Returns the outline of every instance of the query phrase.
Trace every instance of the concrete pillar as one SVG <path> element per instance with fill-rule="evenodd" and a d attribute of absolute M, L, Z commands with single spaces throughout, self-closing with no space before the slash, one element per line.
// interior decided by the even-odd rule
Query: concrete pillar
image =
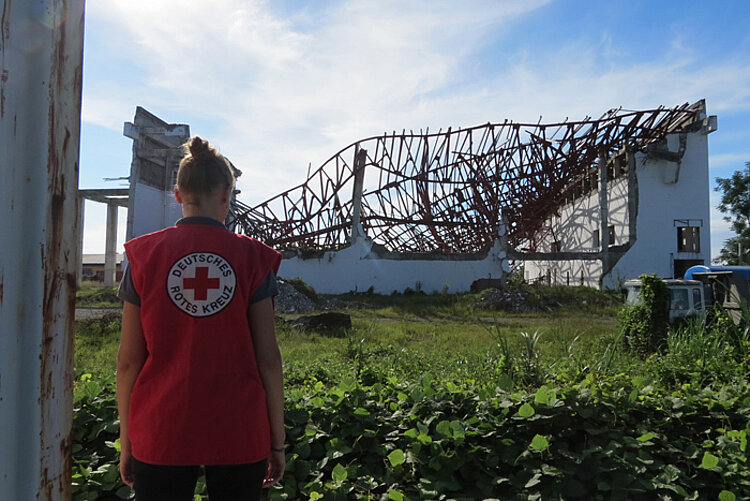
<path fill-rule="evenodd" d="M 83 251 L 84 233 L 85 211 L 85 198 L 79 195 L 78 198 L 79 209 L 78 232 L 79 250 L 77 253 L 77 265 L 76 284 L 79 289 L 81 287 L 83 276 Z"/>
<path fill-rule="evenodd" d="M 601 280 L 610 271 L 609 266 L 609 247 L 610 243 L 609 238 L 608 200 L 608 187 L 607 154 L 606 150 L 602 148 L 599 153 L 599 197 L 600 219 L 600 237 L 601 249 L 600 247 L 602 266 L 602 275 Z"/>
<path fill-rule="evenodd" d="M 3 175 L 0 185 L 0 368 L 0 499 L 18 501 L 36 500 L 55 501 L 71 500 L 71 482 L 73 363 L 73 334 L 77 257 L 79 242 L 78 162 L 80 134 L 84 0 L 3 0 L 0 40 L 0 163 Z"/>
<path fill-rule="evenodd" d="M 639 198 L 637 176 L 636 170 L 635 153 L 632 151 L 627 151 L 626 155 L 626 159 L 628 171 L 628 241 L 630 248 L 635 245 L 637 238 L 637 222 Z"/>
<path fill-rule="evenodd" d="M 364 232 L 361 223 L 362 201 L 365 167 L 365 163 L 367 154 L 367 150 L 360 148 L 358 144 L 355 150 L 354 171 L 353 206 L 352 224 L 350 238 L 350 243 L 352 243 L 359 237 L 364 237 Z"/>
<path fill-rule="evenodd" d="M 107 287 L 114 287 L 116 280 L 116 257 L 118 213 L 118 206 L 110 202 L 107 206 L 106 235 L 105 254 L 104 279 L 104 285 Z"/>

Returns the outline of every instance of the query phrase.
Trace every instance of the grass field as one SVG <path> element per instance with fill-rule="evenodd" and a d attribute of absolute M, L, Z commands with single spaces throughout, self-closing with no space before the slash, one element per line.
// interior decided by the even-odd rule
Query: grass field
<path fill-rule="evenodd" d="M 277 314 L 276 328 L 284 362 L 288 468 L 282 483 L 268 492 L 268 499 L 375 500 L 630 500 L 679 499 L 733 501 L 750 498 L 750 384 L 750 329 L 736 326 L 720 315 L 710 322 L 692 322 L 670 331 L 661 350 L 642 357 L 626 349 L 618 319 L 621 298 L 588 289 L 527 287 L 529 311 L 515 314 L 476 308 L 479 294 L 443 295 L 346 295 L 335 298 L 352 319 L 352 329 L 332 334 L 301 330 L 291 324 L 298 315 Z M 117 447 L 119 426 L 114 395 L 114 372 L 120 324 L 117 312 L 76 323 L 75 356 L 73 501 L 107 501 L 132 498 L 132 491 L 119 481 Z M 82 291 L 79 306 L 120 307 L 110 290 L 92 287 Z M 200 482 L 195 500 L 205 500 L 205 484 Z"/>
<path fill-rule="evenodd" d="M 436 295 L 413 294 L 384 296 L 361 294 L 336 296 L 338 300 L 352 305 L 340 310 L 352 316 L 352 329 L 340 337 L 301 330 L 288 324 L 299 315 L 277 314 L 277 335 L 290 383 L 300 382 L 299 372 L 316 374 L 327 382 L 334 383 L 364 367 L 402 375 L 417 375 L 420 371 L 429 370 L 437 377 L 485 378 L 496 371 L 491 362 L 503 354 L 501 347 L 519 354 L 524 347 L 523 332 L 541 335 L 535 348 L 543 363 L 549 364 L 572 355 L 579 360 L 593 362 L 601 357 L 617 333 L 616 314 L 619 307 L 619 297 L 586 289 L 539 288 L 529 298 L 538 303 L 543 312 L 511 314 L 474 308 L 480 294 Z M 75 369 L 97 375 L 113 373 L 119 341 L 119 318 L 108 313 L 104 318 L 77 321 L 75 348 Z M 78 306 L 122 307 L 113 290 L 88 283 L 78 294 Z M 546 311 L 546 304 L 556 305 L 554 310 Z"/>

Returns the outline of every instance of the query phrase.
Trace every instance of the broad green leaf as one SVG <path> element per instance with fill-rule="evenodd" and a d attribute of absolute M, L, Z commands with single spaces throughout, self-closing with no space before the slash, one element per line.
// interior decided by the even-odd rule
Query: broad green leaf
<path fill-rule="evenodd" d="M 362 416 L 369 416 L 370 414 L 371 413 L 367 410 L 361 407 L 358 407 L 354 412 L 355 415 Z"/>
<path fill-rule="evenodd" d="M 424 394 L 423 390 L 419 387 L 414 387 L 412 390 L 411 395 L 411 399 L 416 402 L 416 401 L 420 401 L 424 398 Z"/>
<path fill-rule="evenodd" d="M 718 498 L 719 500 L 720 501 L 736 501 L 736 495 L 731 491 L 726 490 L 722 490 L 719 494 Z"/>
<path fill-rule="evenodd" d="M 527 418 L 532 416 L 535 414 L 535 410 L 533 406 L 527 402 L 522 405 L 519 409 L 518 414 L 522 417 Z"/>
<path fill-rule="evenodd" d="M 630 403 L 634 403 L 638 398 L 639 394 L 639 390 L 636 388 L 634 388 L 630 393 L 628 399 Z"/>
<path fill-rule="evenodd" d="M 542 385 L 537 391 L 535 397 L 535 402 L 541 404 L 546 404 L 548 405 L 555 400 L 555 392 L 550 390 L 546 385 Z"/>
<path fill-rule="evenodd" d="M 656 434 L 651 432 L 647 432 L 637 438 L 637 440 L 641 442 L 645 442 L 650 440 L 656 437 Z"/>
<path fill-rule="evenodd" d="M 747 448 L 747 434 L 746 430 L 732 430 L 727 433 L 728 437 L 735 439 L 740 438 L 740 448 L 742 452 L 745 452 Z"/>
<path fill-rule="evenodd" d="M 432 438 L 428 435 L 424 433 L 420 433 L 417 437 L 417 440 L 422 444 L 428 444 L 432 443 Z"/>
<path fill-rule="evenodd" d="M 505 391 L 511 391 L 513 388 L 513 381 L 511 377 L 506 374 L 500 374 L 497 379 L 497 383 L 499 388 Z"/>
<path fill-rule="evenodd" d="M 717 466 L 719 462 L 719 458 L 712 454 L 705 451 L 702 461 L 702 467 L 706 469 L 711 469 Z"/>
<path fill-rule="evenodd" d="M 396 449 L 387 456 L 390 463 L 394 468 L 403 464 L 405 460 L 405 455 L 402 449 Z"/>
<path fill-rule="evenodd" d="M 311 491 L 309 495 L 309 499 L 314 501 L 315 500 L 321 499 L 324 497 L 323 494 L 319 493 L 316 491 Z"/>
<path fill-rule="evenodd" d="M 549 443 L 546 437 L 538 434 L 533 437 L 531 443 L 531 447 L 537 451 L 541 451 L 545 450 L 549 447 Z"/>
<path fill-rule="evenodd" d="M 447 437 L 451 437 L 452 435 L 452 430 L 450 424 L 450 422 L 446 420 L 442 420 L 436 427 L 436 431 L 442 435 Z"/>
<path fill-rule="evenodd" d="M 346 468 L 340 464 L 335 464 L 337 465 L 333 468 L 332 475 L 332 479 L 336 482 L 343 482 L 347 479 L 348 473 Z"/>
<path fill-rule="evenodd" d="M 357 381 L 353 379 L 349 378 L 344 379 L 340 384 L 339 382 L 338 388 L 346 392 L 355 390 L 357 387 Z"/>
<path fill-rule="evenodd" d="M 110 441 L 105 441 L 106 446 L 114 449 L 118 452 L 122 451 L 121 450 L 120 438 L 117 438 L 114 442 Z"/>
<path fill-rule="evenodd" d="M 463 439 L 465 436 L 465 430 L 463 426 L 459 420 L 455 420 L 450 422 L 450 426 L 452 435 L 455 439 Z"/>
<path fill-rule="evenodd" d="M 392 501 L 403 501 L 405 498 L 404 494 L 397 490 L 391 489 L 388 492 L 388 499 Z"/>

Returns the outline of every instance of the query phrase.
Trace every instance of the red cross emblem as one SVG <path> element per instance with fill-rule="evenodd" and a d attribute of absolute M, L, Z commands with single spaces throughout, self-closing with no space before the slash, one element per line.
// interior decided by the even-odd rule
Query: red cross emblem
<path fill-rule="evenodd" d="M 236 277 L 235 272 L 230 263 L 220 255 L 208 252 L 195 252 L 186 255 L 174 262 L 169 270 L 165 285 L 167 294 L 177 308 L 189 315 L 195 317 L 207 317 L 218 313 L 231 303 L 235 293 L 236 283 Z"/>
<path fill-rule="evenodd" d="M 220 289 L 220 278 L 208 278 L 208 267 L 195 267 L 195 277 L 191 278 L 187 277 L 183 278 L 183 289 L 192 289 L 194 292 L 194 300 L 206 300 L 208 296 L 207 294 L 209 289 Z"/>

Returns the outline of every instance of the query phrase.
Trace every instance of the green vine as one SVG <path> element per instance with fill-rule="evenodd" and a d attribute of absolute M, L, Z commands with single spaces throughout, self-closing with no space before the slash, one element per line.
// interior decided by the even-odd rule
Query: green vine
<path fill-rule="evenodd" d="M 642 284 L 639 303 L 633 306 L 624 308 L 619 315 L 622 337 L 627 348 L 643 356 L 649 355 L 661 350 L 665 347 L 669 325 L 669 292 L 662 279 L 655 275 L 643 275 L 639 276 Z"/>

